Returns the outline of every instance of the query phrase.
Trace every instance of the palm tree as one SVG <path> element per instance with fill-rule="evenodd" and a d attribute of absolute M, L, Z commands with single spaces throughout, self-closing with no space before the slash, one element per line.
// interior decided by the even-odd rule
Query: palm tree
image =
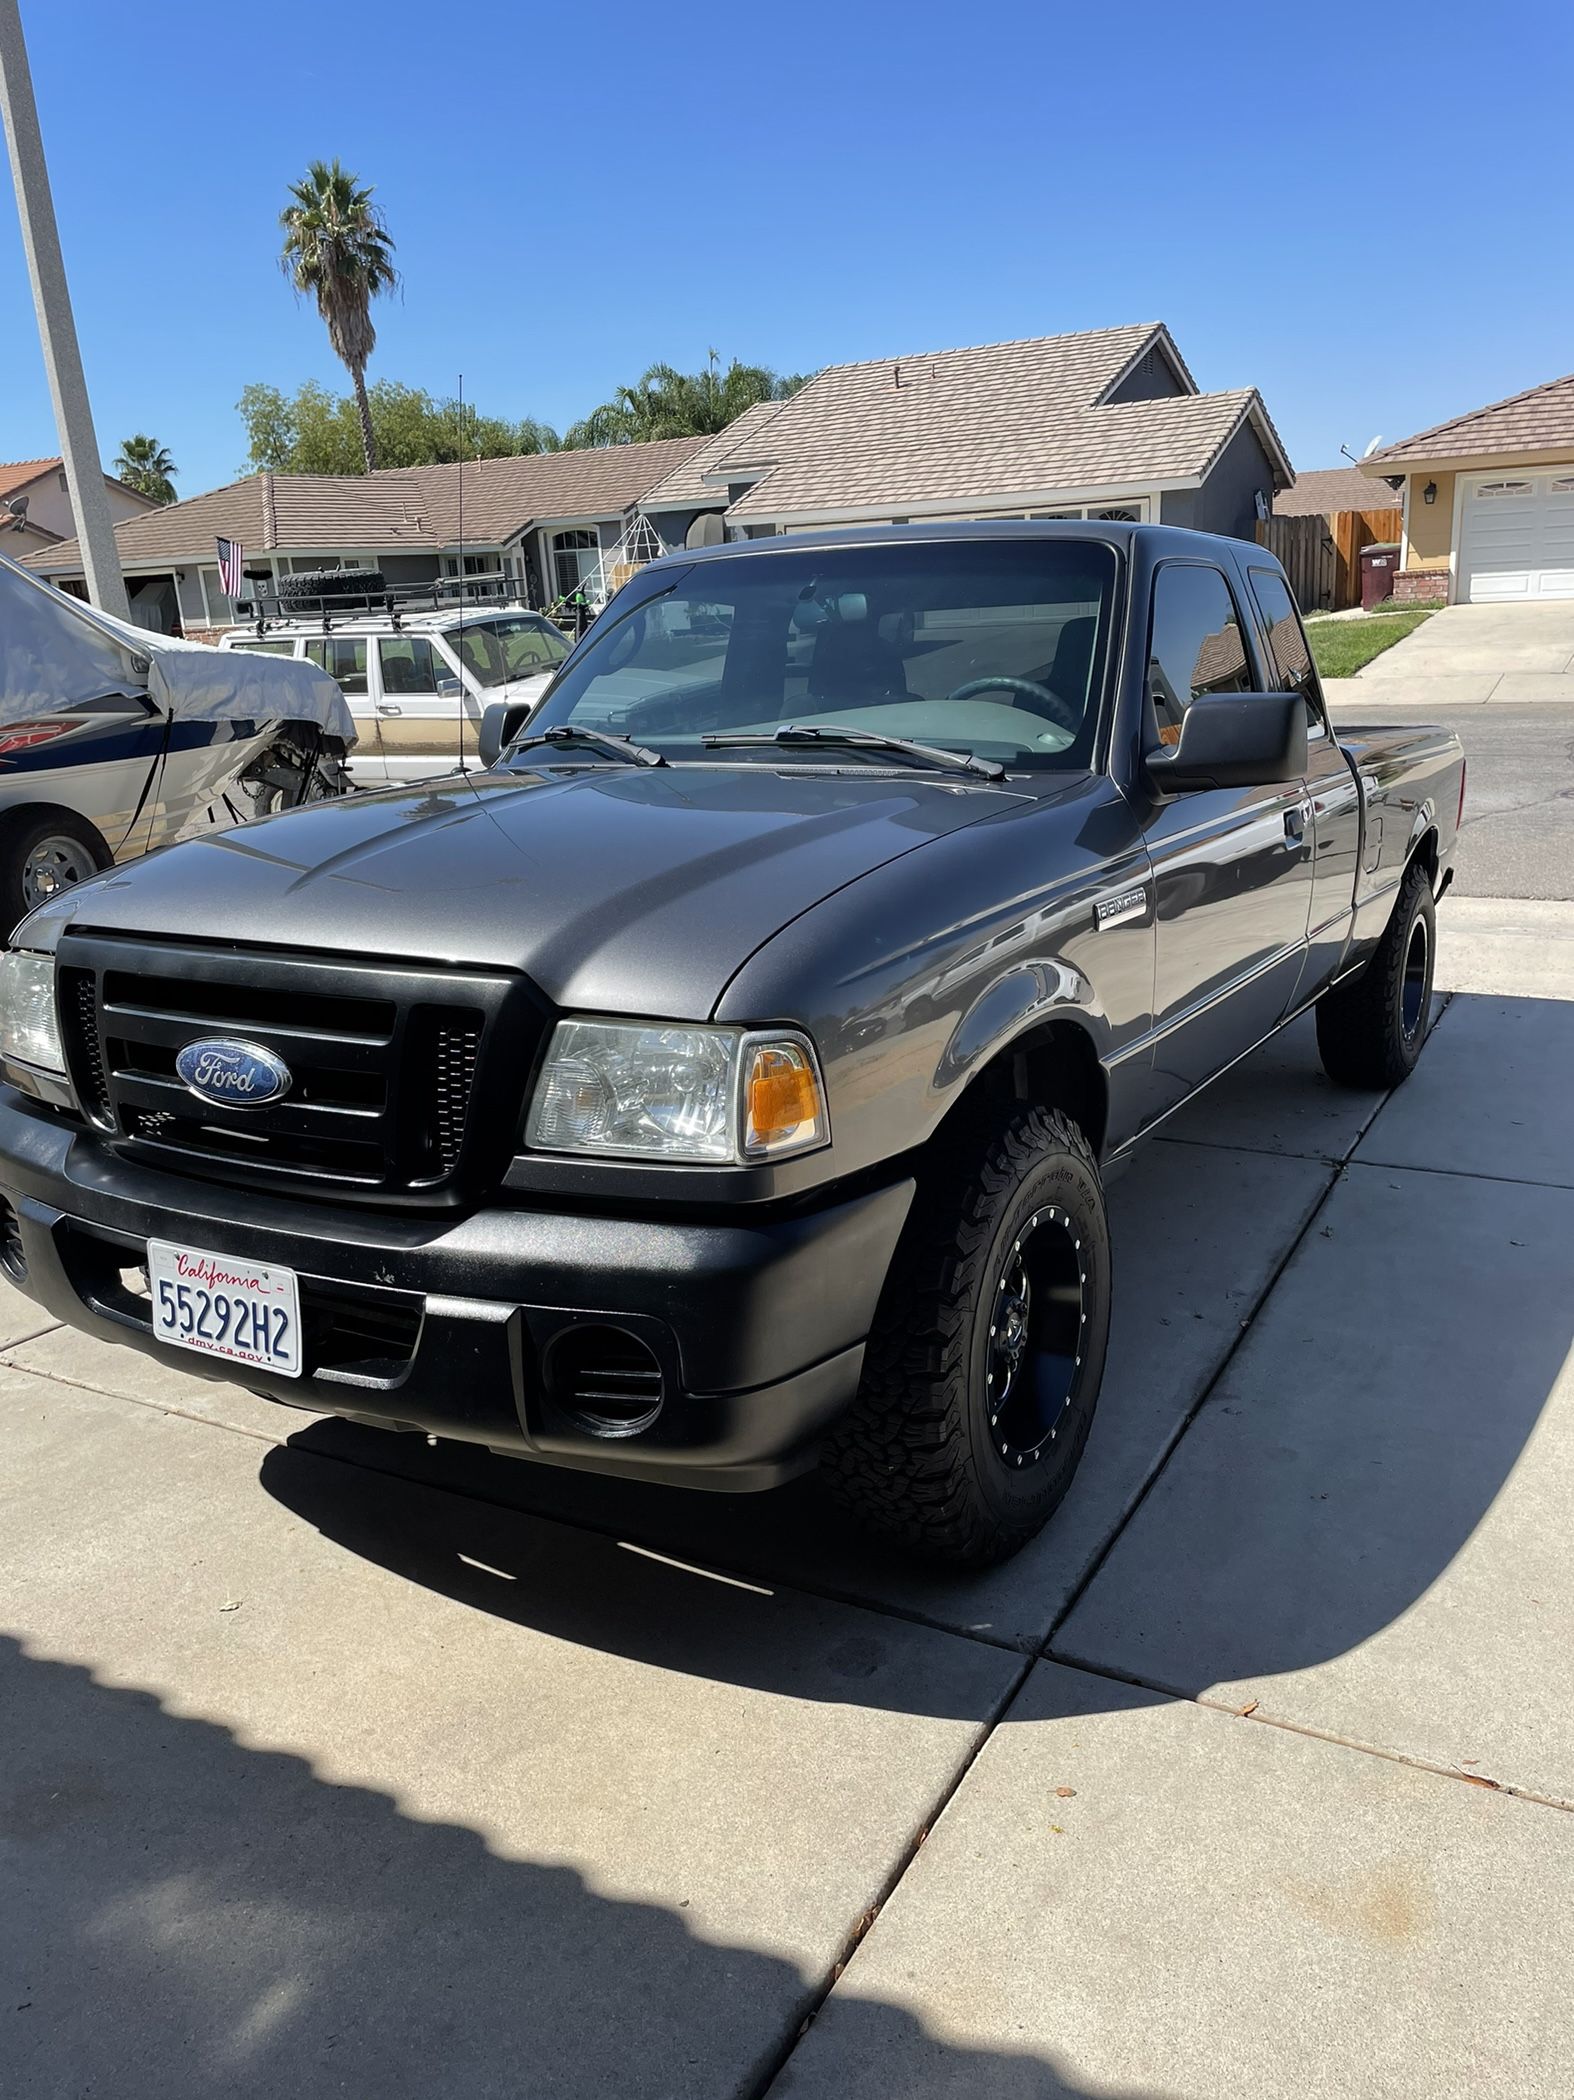
<path fill-rule="evenodd" d="M 124 441 L 113 464 L 116 476 L 123 482 L 159 504 L 171 504 L 177 499 L 173 482 L 178 471 L 169 452 L 153 438 L 143 434 L 138 434 Z"/>
<path fill-rule="evenodd" d="M 780 376 L 765 367 L 745 365 L 734 359 L 723 373 L 718 354 L 713 348 L 703 371 L 687 375 L 664 363 L 652 364 L 632 387 L 625 386 L 568 432 L 564 442 L 570 447 L 597 446 L 719 433 L 754 403 L 786 399 L 807 381 L 805 375 Z"/>
<path fill-rule="evenodd" d="M 399 277 L 391 259 L 394 246 L 368 186 L 364 186 L 335 159 L 330 163 L 312 161 L 303 180 L 290 185 L 290 202 L 279 217 L 284 239 L 280 265 L 298 293 L 313 295 L 334 350 L 349 372 L 354 386 L 366 472 L 376 467 L 375 443 L 364 374 L 377 338 L 370 311 L 373 298 L 396 287 Z"/>

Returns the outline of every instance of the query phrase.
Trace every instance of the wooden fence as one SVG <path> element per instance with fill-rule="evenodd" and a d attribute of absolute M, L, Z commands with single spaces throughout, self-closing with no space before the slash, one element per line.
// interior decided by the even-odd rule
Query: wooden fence
<path fill-rule="evenodd" d="M 1279 558 L 1303 610 L 1341 610 L 1361 603 L 1360 554 L 1368 545 L 1399 542 L 1403 515 L 1396 509 L 1338 512 L 1331 515 L 1276 516 L 1256 524 L 1256 540 Z"/>
<path fill-rule="evenodd" d="M 1269 517 L 1256 523 L 1256 542 L 1271 551 L 1282 564 L 1299 605 L 1306 611 L 1334 609 L 1337 563 L 1336 545 L 1326 517 L 1319 514 Z"/>

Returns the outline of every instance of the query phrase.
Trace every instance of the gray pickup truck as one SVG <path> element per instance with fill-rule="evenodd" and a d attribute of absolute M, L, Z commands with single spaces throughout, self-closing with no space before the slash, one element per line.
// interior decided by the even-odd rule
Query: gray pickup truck
<path fill-rule="evenodd" d="M 934 1559 L 979 1566 L 1019 1548 L 1064 1496 L 1090 1432 L 1113 1308 L 1103 1179 L 1194 1093 L 1307 1008 L 1336 1081 L 1386 1088 L 1412 1070 L 1428 1027 L 1436 901 L 1448 883 L 1465 783 L 1459 742 L 1431 727 L 1334 734 L 1283 571 L 1252 545 L 1143 524 L 1009 522 L 777 537 L 653 562 L 627 584 L 571 654 L 529 721 L 488 715 L 485 772 L 308 807 L 111 870 L 35 910 L 0 963 L 0 1270 L 62 1321 L 296 1406 L 644 1481 L 758 1490 L 818 1463 L 830 1490 L 884 1535 Z"/>

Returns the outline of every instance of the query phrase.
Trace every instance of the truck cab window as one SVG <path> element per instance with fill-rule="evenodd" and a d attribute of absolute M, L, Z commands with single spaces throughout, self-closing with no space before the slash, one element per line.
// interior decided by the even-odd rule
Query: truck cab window
<path fill-rule="evenodd" d="M 1268 636 L 1268 648 L 1274 689 L 1301 692 L 1306 698 L 1309 734 L 1315 736 L 1323 732 L 1310 651 L 1295 602 L 1283 578 L 1274 572 L 1254 567 L 1249 571 L 1251 587 Z"/>
<path fill-rule="evenodd" d="M 1240 620 L 1229 586 L 1221 570 L 1200 564 L 1165 563 L 1157 572 L 1154 583 L 1149 650 L 1148 688 L 1160 743 L 1177 742 L 1183 715 L 1194 699 L 1213 694 L 1250 691 L 1252 683 Z"/>
<path fill-rule="evenodd" d="M 365 696 L 367 692 L 367 641 L 352 637 L 307 640 L 305 647 L 306 657 L 336 680 L 346 697 Z"/>

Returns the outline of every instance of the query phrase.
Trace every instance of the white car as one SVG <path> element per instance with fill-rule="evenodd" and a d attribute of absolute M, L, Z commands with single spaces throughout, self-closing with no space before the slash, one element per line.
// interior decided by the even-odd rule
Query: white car
<path fill-rule="evenodd" d="M 221 637 L 221 650 L 307 660 L 327 671 L 343 692 L 360 735 L 349 769 L 356 786 L 373 787 L 476 766 L 480 715 L 495 701 L 532 713 L 573 645 L 545 615 L 520 606 L 454 605 L 432 610 L 397 609 L 331 612 L 269 618 Z"/>
<path fill-rule="evenodd" d="M 232 823 L 345 790 L 344 759 L 357 734 L 350 713 L 334 683 L 311 664 L 271 663 L 149 633 L 99 612 L 0 558 L 0 935 L 7 934 L 26 912 L 69 885 L 210 823 Z"/>

